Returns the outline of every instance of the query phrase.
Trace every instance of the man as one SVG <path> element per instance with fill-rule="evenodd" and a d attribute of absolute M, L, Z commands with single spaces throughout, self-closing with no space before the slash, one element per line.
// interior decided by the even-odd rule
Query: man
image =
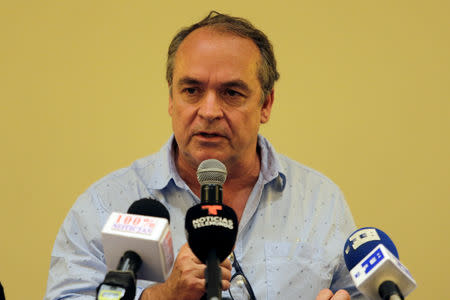
<path fill-rule="evenodd" d="M 125 211 L 134 200 L 149 196 L 163 202 L 170 211 L 174 246 L 178 253 L 170 276 L 164 283 L 156 284 L 140 281 L 138 295 L 142 300 L 159 299 L 199 299 L 205 292 L 204 265 L 194 255 L 187 244 L 184 234 L 184 217 L 188 208 L 199 202 L 200 188 L 196 178 L 197 166 L 205 159 L 216 158 L 227 166 L 228 175 L 223 187 L 223 202 L 234 209 L 239 219 L 239 229 L 234 254 L 239 267 L 226 259 L 221 265 L 223 289 L 235 288 L 236 282 L 231 279 L 237 271 L 244 273 L 246 278 L 245 293 L 254 292 L 257 299 L 300 299 L 339 300 L 350 299 L 349 292 L 356 297 L 360 296 L 353 286 L 343 263 L 341 253 L 346 238 L 354 229 L 354 224 L 347 206 L 338 188 L 326 177 L 275 152 L 267 140 L 258 134 L 259 126 L 269 121 L 274 98 L 274 82 L 279 78 L 271 44 L 265 35 L 246 20 L 212 12 L 207 18 L 179 32 L 170 44 L 167 68 L 167 78 L 170 92 L 169 107 L 174 135 L 159 153 L 137 161 L 130 167 L 111 174 L 92 186 L 77 201 L 69 213 L 58 235 L 53 252 L 47 292 L 48 299 L 71 296 L 94 295 L 96 286 L 101 282 L 106 271 L 100 237 L 101 229 L 111 211 Z M 235 293 L 233 299 L 240 299 Z"/>

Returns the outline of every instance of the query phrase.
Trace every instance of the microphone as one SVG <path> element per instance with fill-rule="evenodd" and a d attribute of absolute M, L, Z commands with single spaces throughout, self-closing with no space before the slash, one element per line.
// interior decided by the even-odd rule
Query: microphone
<path fill-rule="evenodd" d="M 126 214 L 114 212 L 109 217 L 102 230 L 102 241 L 107 266 L 111 271 L 106 274 L 104 282 L 97 287 L 97 299 L 120 299 L 125 300 L 134 299 L 136 290 L 136 278 L 146 280 L 163 282 L 167 277 L 174 260 L 171 232 L 169 227 L 170 215 L 164 205 L 153 199 L 145 198 L 136 201 L 131 205 Z"/>
<path fill-rule="evenodd" d="M 238 225 L 237 216 L 232 208 L 222 204 L 222 186 L 226 179 L 227 173 L 225 165 L 216 159 L 209 159 L 202 162 L 197 169 L 197 177 L 201 187 L 201 204 L 194 205 L 187 212 L 185 222 L 185 226 L 188 243 L 192 251 L 201 261 L 207 265 L 205 274 L 207 293 L 207 299 L 221 299 L 221 272 L 219 264 L 227 258 L 232 251 L 236 240 Z"/>
<path fill-rule="evenodd" d="M 3 287 L 0 281 L 0 300 L 5 300 L 5 296 Z"/>
<path fill-rule="evenodd" d="M 357 230 L 351 234 L 344 246 L 344 256 L 345 262 L 357 289 L 367 297 L 373 300 L 401 300 L 415 289 L 416 283 L 408 270 L 399 260 L 399 256 L 396 247 L 390 238 L 382 231 L 373 227 L 366 227 Z"/>

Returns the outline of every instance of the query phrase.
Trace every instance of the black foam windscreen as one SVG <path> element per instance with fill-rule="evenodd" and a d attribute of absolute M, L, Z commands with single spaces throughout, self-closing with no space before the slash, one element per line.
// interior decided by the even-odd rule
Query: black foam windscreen
<path fill-rule="evenodd" d="M 170 224 L 170 215 L 166 207 L 160 202 L 154 199 L 150 198 L 143 198 L 132 203 L 127 212 L 128 214 L 132 214 L 148 216 L 155 217 L 166 218 Z"/>
<path fill-rule="evenodd" d="M 185 227 L 189 246 L 195 255 L 205 264 L 209 253 L 211 249 L 215 249 L 217 253 L 217 257 L 221 262 L 226 259 L 233 249 L 236 239 L 238 227 L 238 222 L 237 217 L 233 209 L 225 205 L 217 204 L 212 205 L 208 204 L 199 204 L 190 208 L 187 212 L 185 222 Z"/>

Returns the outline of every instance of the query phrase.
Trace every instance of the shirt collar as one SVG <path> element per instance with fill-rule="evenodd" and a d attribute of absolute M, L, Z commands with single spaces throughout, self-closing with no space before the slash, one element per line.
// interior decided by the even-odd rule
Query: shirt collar
<path fill-rule="evenodd" d="M 180 176 L 176 168 L 174 157 L 176 143 L 173 133 L 167 142 L 155 156 L 154 163 L 154 171 L 151 175 L 148 184 L 150 188 L 160 190 L 165 188 L 172 179 L 176 186 L 182 189 L 189 190 L 188 186 Z M 276 153 L 273 147 L 266 138 L 261 135 L 258 135 L 258 145 L 261 157 L 261 165 L 260 176 L 262 176 L 262 183 L 265 185 L 271 182 L 273 182 L 278 189 L 283 190 L 286 183 L 286 177 Z"/>
<path fill-rule="evenodd" d="M 265 186 L 267 183 L 274 182 L 276 189 L 283 190 L 285 186 L 286 182 L 286 176 L 282 168 L 279 160 L 278 155 L 273 147 L 266 138 L 265 139 L 262 135 L 258 135 L 258 146 L 260 150 L 261 160 L 261 167 L 260 176 L 262 176 L 263 182 L 262 182 Z"/>

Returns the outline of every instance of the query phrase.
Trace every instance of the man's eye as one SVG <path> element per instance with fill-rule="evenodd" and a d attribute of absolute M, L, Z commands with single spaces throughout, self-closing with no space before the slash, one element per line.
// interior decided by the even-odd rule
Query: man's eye
<path fill-rule="evenodd" d="M 230 90 L 226 90 L 226 95 L 232 97 L 240 96 L 242 95 L 238 92 L 234 90 L 228 89 Z"/>
<path fill-rule="evenodd" d="M 197 89 L 195 88 L 185 88 L 183 91 L 188 94 L 191 95 L 195 94 L 197 91 Z"/>

